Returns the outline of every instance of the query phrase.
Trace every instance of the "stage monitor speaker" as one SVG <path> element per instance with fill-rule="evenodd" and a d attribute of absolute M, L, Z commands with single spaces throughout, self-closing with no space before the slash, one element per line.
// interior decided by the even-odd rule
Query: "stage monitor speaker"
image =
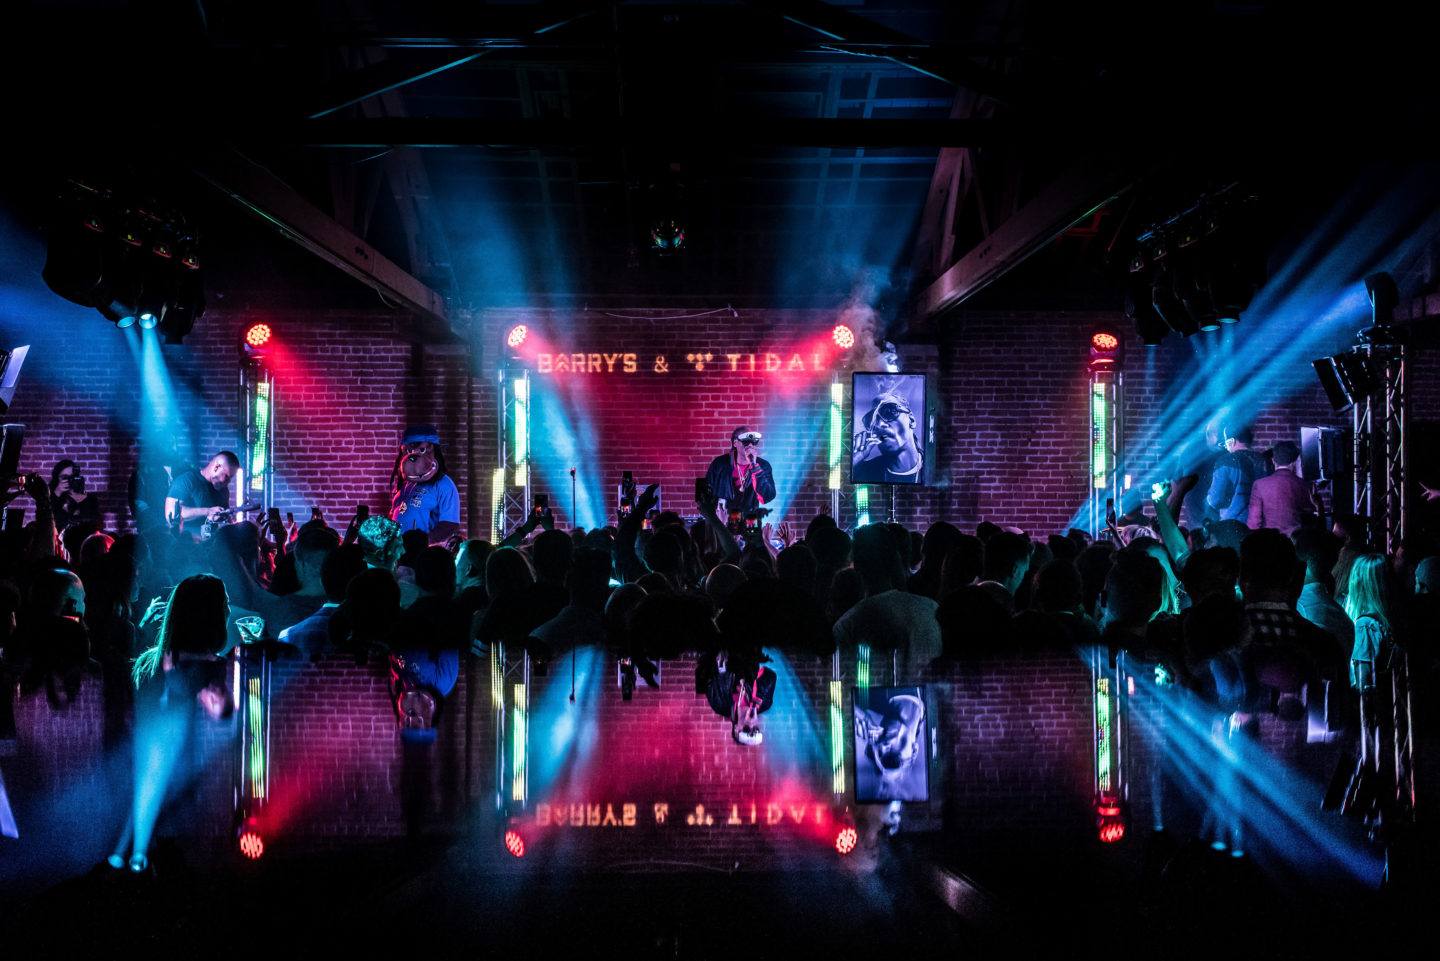
<path fill-rule="evenodd" d="M 1312 480 L 1335 480 L 1340 477 L 1348 477 L 1349 468 L 1348 445 L 1348 432 L 1337 428 L 1319 427 L 1301 427 L 1301 477 Z"/>

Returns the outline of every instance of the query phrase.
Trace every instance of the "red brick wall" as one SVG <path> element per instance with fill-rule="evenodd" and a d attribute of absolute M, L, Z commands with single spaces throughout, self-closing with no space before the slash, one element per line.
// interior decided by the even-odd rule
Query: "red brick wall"
<path fill-rule="evenodd" d="M 765 374 L 765 353 L 774 353 L 786 367 L 797 352 L 811 367 L 812 345 L 827 343 L 836 314 L 824 311 L 749 311 L 667 320 L 677 312 L 488 312 L 482 317 L 478 371 L 472 380 L 463 345 L 416 347 L 397 338 L 396 316 L 220 306 L 211 310 L 183 348 L 164 350 L 184 436 L 198 456 L 240 444 L 236 384 L 240 334 L 249 323 L 263 319 L 274 326 L 279 344 L 276 424 L 277 505 L 304 518 L 313 504 L 338 524 L 361 502 L 383 509 L 393 454 L 406 422 L 437 423 L 473 533 L 487 535 L 491 471 L 496 461 L 495 378 L 505 332 L 518 321 L 531 327 L 530 347 L 586 355 L 587 374 L 535 373 L 535 491 L 548 493 L 563 525 L 570 520 L 569 466 L 578 467 L 584 520 L 610 515 L 621 470 L 661 483 L 666 507 L 690 512 L 694 479 L 727 444 L 729 430 L 743 421 L 763 429 L 790 517 L 802 522 L 826 506 L 828 370 Z M 975 314 L 954 320 L 939 347 L 906 349 L 907 369 L 928 371 L 939 383 L 942 413 L 939 485 L 933 490 L 897 492 L 900 518 L 921 525 L 942 517 L 965 524 L 988 518 L 1047 533 L 1065 526 L 1085 500 L 1087 463 L 1086 337 L 1101 314 Z M 142 397 L 133 332 L 118 332 L 87 311 L 61 312 L 64 321 L 36 324 L 0 318 L 4 342 L 34 345 L 9 419 L 29 425 L 24 467 L 45 472 L 62 455 L 79 460 L 112 523 L 121 523 Z M 1138 484 L 1160 451 L 1137 446 L 1159 418 L 1196 343 L 1170 342 L 1150 356 L 1127 335 L 1127 435 L 1131 468 Z M 1304 379 L 1297 394 L 1257 414 L 1261 444 L 1295 434 L 1301 424 L 1338 424 L 1318 388 Z M 1440 357 L 1420 357 L 1411 374 L 1417 436 L 1440 420 Z M 634 353 L 636 373 L 588 373 L 590 359 Z M 888 500 L 884 488 L 872 488 L 872 517 L 881 516 Z M 685 355 L 710 352 L 705 371 L 696 371 Z M 669 373 L 655 373 L 655 360 L 663 354 Z M 848 488 L 841 514 L 853 521 Z M 733 374 L 724 353 L 741 353 Z M 751 353 L 760 369 L 747 371 Z"/>

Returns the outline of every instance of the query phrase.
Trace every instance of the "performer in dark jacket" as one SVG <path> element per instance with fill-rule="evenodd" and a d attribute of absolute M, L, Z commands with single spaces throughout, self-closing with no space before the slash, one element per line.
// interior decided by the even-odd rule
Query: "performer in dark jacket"
<path fill-rule="evenodd" d="M 711 491 L 717 499 L 721 510 L 744 514 L 757 510 L 776 498 L 776 488 L 770 463 L 759 456 L 762 434 L 742 425 L 731 432 L 731 451 L 714 458 L 707 472 L 707 480 Z"/>

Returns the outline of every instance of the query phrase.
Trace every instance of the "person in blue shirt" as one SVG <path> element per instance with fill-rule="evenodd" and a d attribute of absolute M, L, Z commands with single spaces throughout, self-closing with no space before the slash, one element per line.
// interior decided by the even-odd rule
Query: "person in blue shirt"
<path fill-rule="evenodd" d="M 419 425 L 407 429 L 391 478 L 392 492 L 390 518 L 400 526 L 401 531 L 417 530 L 425 532 L 431 544 L 442 544 L 459 531 L 460 513 L 458 489 L 446 472 L 437 429 L 429 425 Z"/>
<path fill-rule="evenodd" d="M 1254 481 L 1271 473 L 1267 457 L 1249 446 L 1253 443 L 1253 428 L 1245 426 L 1234 430 L 1227 429 L 1225 439 L 1226 453 L 1216 461 L 1206 502 L 1221 520 L 1238 520 L 1243 524 L 1248 520 L 1250 496 Z"/>

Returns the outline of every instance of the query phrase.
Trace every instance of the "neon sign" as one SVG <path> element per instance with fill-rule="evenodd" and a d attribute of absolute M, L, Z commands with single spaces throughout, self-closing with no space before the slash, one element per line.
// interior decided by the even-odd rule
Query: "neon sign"
<path fill-rule="evenodd" d="M 669 802 L 657 802 L 643 806 L 636 802 L 541 803 L 536 805 L 533 822 L 536 827 L 603 828 L 632 828 L 643 825 L 664 827 L 683 824 L 687 827 L 778 827 L 786 824 L 799 826 L 808 824 L 822 826 L 830 822 L 831 812 L 827 804 L 746 801 L 723 805 L 717 810 L 709 810 L 701 803 L 686 810 L 684 816 L 673 812 Z"/>
<path fill-rule="evenodd" d="M 782 353 L 721 352 L 703 350 L 685 352 L 682 360 L 678 354 L 675 360 L 663 353 L 643 356 L 634 352 L 540 353 L 535 354 L 535 372 L 542 375 L 585 375 L 608 374 L 633 375 L 645 373 L 667 375 L 673 372 L 720 373 L 759 373 L 764 374 L 820 372 L 830 369 L 824 352 L 801 353 L 793 351 Z"/>

